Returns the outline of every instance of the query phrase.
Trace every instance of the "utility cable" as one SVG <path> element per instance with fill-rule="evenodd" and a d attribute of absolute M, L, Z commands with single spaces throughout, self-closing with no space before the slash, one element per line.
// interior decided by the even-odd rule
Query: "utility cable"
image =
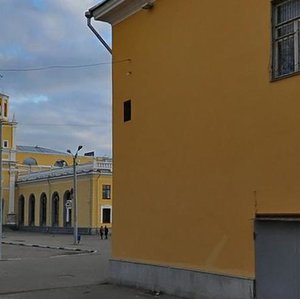
<path fill-rule="evenodd" d="M 105 62 L 90 64 L 70 65 L 60 65 L 44 66 L 40 67 L 20 68 L 12 68 L 4 69 L 0 68 L 0 72 L 25 72 L 38 71 L 56 69 L 67 69 L 86 68 L 93 67 L 103 65 L 116 64 L 118 63 L 129 62 L 132 60 L 130 59 L 125 59 L 121 60 L 118 60 L 109 62 Z M 0 75 L 2 78 L 3 76 L 0 73 Z"/>
<path fill-rule="evenodd" d="M 22 123 L 17 122 L 18 124 L 18 126 L 42 126 L 59 127 L 101 127 L 104 125 L 98 124 L 100 125 L 92 124 L 62 124 L 40 123 Z"/>

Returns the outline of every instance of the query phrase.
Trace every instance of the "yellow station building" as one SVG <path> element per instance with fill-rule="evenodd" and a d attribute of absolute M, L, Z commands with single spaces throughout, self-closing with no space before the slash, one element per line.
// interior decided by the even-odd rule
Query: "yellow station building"
<path fill-rule="evenodd" d="M 167 292 L 188 298 L 223 299 L 268 299 L 299 298 L 300 289 L 300 250 L 300 116 L 300 55 L 300 0 L 209 1 L 205 0 L 104 0 L 85 13 L 88 19 L 112 24 L 113 86 L 114 227 L 111 267 L 113 281 Z"/>
<path fill-rule="evenodd" d="M 55 168 L 50 170 L 34 172 L 27 174 L 20 175 L 16 182 L 16 196 L 18 225 L 21 229 L 51 232 L 67 232 L 71 233 L 73 230 L 72 196 L 73 188 L 73 167 L 67 167 Z M 112 178 L 111 161 L 95 160 L 91 163 L 77 165 L 77 189 L 78 209 L 79 213 L 78 224 L 80 233 L 95 233 L 99 229 L 101 225 L 111 227 L 112 219 L 112 194 L 111 184 Z"/>
<path fill-rule="evenodd" d="M 0 93 L 0 106 L 3 113 L 2 139 L 3 181 L 3 202 L 2 207 L 4 224 L 24 230 L 47 232 L 54 232 L 71 233 L 73 229 L 72 195 L 73 191 L 73 157 L 69 154 L 37 146 L 17 146 L 15 140 L 15 132 L 17 124 L 14 118 L 9 120 L 9 97 Z M 101 225 L 111 228 L 112 222 L 112 160 L 107 158 L 88 156 L 77 156 L 77 177 L 78 221 L 79 233 L 95 233 Z"/>

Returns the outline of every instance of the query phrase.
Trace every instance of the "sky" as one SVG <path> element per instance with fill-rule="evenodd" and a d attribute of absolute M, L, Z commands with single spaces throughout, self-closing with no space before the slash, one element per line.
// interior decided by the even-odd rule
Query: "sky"
<path fill-rule="evenodd" d="M 85 11 L 97 4 L 101 0 L 0 0 L 0 92 L 9 96 L 10 116 L 14 114 L 17 122 L 16 139 L 17 145 L 29 145 L 45 147 L 65 152 L 67 149 L 76 150 L 79 144 L 83 146 L 82 153 L 93 151 L 99 156 L 112 156 L 111 134 L 111 56 L 86 25 Z M 111 29 L 108 24 L 92 22 L 107 42 L 111 45 Z M 32 69 L 51 67 L 45 70 L 32 70 Z M 91 64 L 101 64 L 96 66 L 84 67 Z M 51 68 L 56 66 L 60 68 Z"/>

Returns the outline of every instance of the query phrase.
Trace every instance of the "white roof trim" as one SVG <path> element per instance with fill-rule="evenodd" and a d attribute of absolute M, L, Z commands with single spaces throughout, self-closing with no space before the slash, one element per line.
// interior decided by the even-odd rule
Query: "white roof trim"
<path fill-rule="evenodd" d="M 32 181 L 36 181 L 45 179 L 49 179 L 61 177 L 73 176 L 74 170 L 72 166 L 68 166 L 70 167 L 65 167 L 52 169 L 43 171 L 34 172 L 27 174 L 20 174 L 17 180 L 17 183 Z M 76 168 L 76 172 L 78 175 L 91 174 L 112 175 L 112 163 L 105 163 L 102 162 L 98 163 L 93 163 L 77 165 Z"/>
<path fill-rule="evenodd" d="M 101 3 L 94 7 L 89 10 L 92 16 L 95 20 L 100 21 L 107 22 L 113 25 L 115 25 L 119 23 L 130 16 L 143 9 L 146 5 L 153 4 L 156 0 L 106 0 L 105 2 Z"/>

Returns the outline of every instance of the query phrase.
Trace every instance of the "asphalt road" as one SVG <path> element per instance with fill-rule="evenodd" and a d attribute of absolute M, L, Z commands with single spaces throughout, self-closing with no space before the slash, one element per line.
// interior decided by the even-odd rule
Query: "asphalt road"
<path fill-rule="evenodd" d="M 67 299 L 92 299 L 96 298 L 109 299 L 156 298 L 169 299 L 177 298 L 162 294 L 158 295 L 144 290 L 140 290 L 112 285 L 108 284 L 108 262 L 111 252 L 111 244 L 110 240 L 101 240 L 96 236 L 83 236 L 82 241 L 80 245 L 72 245 L 72 236 L 68 235 L 55 235 L 20 232 L 5 232 L 3 241 L 7 243 L 12 243 L 16 245 L 2 244 L 3 257 L 0 261 L 0 298 L 21 298 L 42 299 L 46 298 Z M 54 247 L 68 248 L 68 250 L 33 247 L 30 245 L 48 245 Z M 93 253 L 74 251 L 74 249 L 93 250 Z"/>

